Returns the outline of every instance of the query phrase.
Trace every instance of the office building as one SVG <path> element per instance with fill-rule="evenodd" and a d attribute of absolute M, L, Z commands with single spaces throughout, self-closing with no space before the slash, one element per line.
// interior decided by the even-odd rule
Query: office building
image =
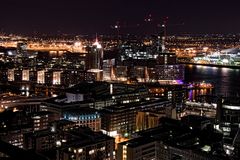
<path fill-rule="evenodd" d="M 135 139 L 124 142 L 118 144 L 117 155 L 117 160 L 132 160 L 143 159 L 141 160 L 147 159 L 151 160 L 152 159 L 156 159 L 156 154 L 157 154 L 156 150 L 157 146 L 157 142 L 154 139 L 150 138 L 147 139 L 143 137 L 139 137 L 141 138 L 135 138 Z"/>
<path fill-rule="evenodd" d="M 140 159 L 152 159 L 159 160 L 180 159 L 185 160 L 189 159 L 200 160 L 216 160 L 227 159 L 227 154 L 223 150 L 223 143 L 222 145 L 223 138 L 221 133 L 213 131 L 213 124 L 205 123 L 206 119 L 196 118 L 195 121 L 198 121 L 198 123 L 204 123 L 208 125 L 203 125 L 203 128 L 194 127 L 190 124 L 184 123 L 180 121 L 167 118 L 161 118 L 161 125 L 155 128 L 150 129 L 136 133 L 137 138 L 124 142 L 118 144 L 117 159 L 135 160 Z"/>
<path fill-rule="evenodd" d="M 169 107 L 165 107 L 161 110 L 163 111 L 155 111 L 157 112 L 149 111 L 141 111 L 137 112 L 136 119 L 136 131 L 146 130 L 147 129 L 157 127 L 160 123 L 160 119 L 161 117 L 165 117 L 167 116 L 166 109 L 167 108 Z"/>
<path fill-rule="evenodd" d="M 109 107 L 104 108 L 101 112 L 102 122 L 102 129 L 104 133 L 113 137 L 120 136 L 129 138 L 134 133 L 140 129 L 141 127 L 138 122 L 139 122 L 139 118 L 136 117 L 137 113 L 142 111 L 143 112 L 148 110 L 157 111 L 158 111 L 166 107 L 171 107 L 171 103 L 169 101 L 162 99 L 151 99 L 139 102 L 134 102 L 123 104 L 116 105 Z M 155 120 L 155 124 L 151 124 L 153 125 L 157 125 Z"/>
<path fill-rule="evenodd" d="M 75 122 L 77 126 L 89 127 L 90 128 L 94 131 L 98 131 L 97 132 L 101 130 L 101 119 L 100 115 L 97 110 L 89 108 L 79 108 L 81 109 L 68 110 L 63 113 L 63 115 L 64 119 L 69 120 Z"/>
<path fill-rule="evenodd" d="M 63 145 L 58 147 L 57 151 L 58 153 L 57 160 L 70 160 L 74 158 L 75 159 L 93 159 L 110 160 L 114 160 L 115 158 L 114 143 L 114 138 L 105 135 L 100 132 L 94 132 L 87 128 L 76 128 L 76 129 L 68 131 L 68 133 L 66 133 L 67 138 L 66 140 L 69 144 L 65 146 Z M 73 136 L 68 136 L 71 134 Z"/>

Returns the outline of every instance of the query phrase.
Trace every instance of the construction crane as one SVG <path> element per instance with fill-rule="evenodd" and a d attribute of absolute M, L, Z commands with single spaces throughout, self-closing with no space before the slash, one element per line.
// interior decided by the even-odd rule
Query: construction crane
<path fill-rule="evenodd" d="M 184 25 L 184 23 L 174 24 L 170 24 L 168 23 L 169 19 L 168 15 L 161 18 L 154 17 L 153 14 L 149 14 L 143 18 L 143 21 L 141 21 L 138 23 L 132 24 L 128 24 L 125 22 L 116 21 L 116 23 L 110 26 L 111 29 L 116 30 L 117 36 L 118 38 L 120 34 L 120 30 L 125 29 L 134 29 L 143 27 L 152 26 L 150 29 L 156 28 L 154 29 L 160 28 L 163 35 L 161 36 L 167 37 L 167 28 L 170 27 L 175 26 L 179 26 Z"/>

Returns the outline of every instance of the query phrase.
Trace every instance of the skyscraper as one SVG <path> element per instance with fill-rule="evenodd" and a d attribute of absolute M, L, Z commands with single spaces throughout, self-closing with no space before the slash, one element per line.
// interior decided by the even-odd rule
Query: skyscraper
<path fill-rule="evenodd" d="M 95 70 L 102 70 L 103 62 L 103 49 L 100 43 L 99 44 L 97 37 L 96 40 L 89 49 L 88 57 L 87 60 L 88 58 L 88 63 L 87 68 L 90 70 L 94 69 Z"/>
<path fill-rule="evenodd" d="M 97 37 L 96 40 L 89 49 L 88 51 L 87 60 L 87 66 L 88 72 L 90 72 L 95 73 L 97 78 L 95 79 L 98 80 L 102 80 L 103 78 L 103 70 L 102 72 L 103 66 L 103 49 L 100 43 L 99 44 Z"/>

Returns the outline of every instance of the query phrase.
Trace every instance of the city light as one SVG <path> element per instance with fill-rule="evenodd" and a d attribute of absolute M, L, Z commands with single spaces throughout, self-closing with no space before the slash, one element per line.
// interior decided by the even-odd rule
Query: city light
<path fill-rule="evenodd" d="M 50 0 L 39 3 L 30 3 L 26 1 L 1 1 L 0 62 L 0 159 L 53 160 L 148 160 L 169 159 L 207 160 L 240 159 L 240 45 L 239 22 L 234 20 L 239 19 L 238 9 L 239 5 L 230 2 L 222 3 L 207 3 L 200 1 L 196 4 L 189 0 L 172 3 L 167 1 L 130 1 L 117 3 L 108 1 L 76 1 L 54 2 Z"/>

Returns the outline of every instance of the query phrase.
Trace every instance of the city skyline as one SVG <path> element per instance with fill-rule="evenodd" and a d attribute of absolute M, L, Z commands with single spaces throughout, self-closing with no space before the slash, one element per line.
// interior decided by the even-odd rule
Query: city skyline
<path fill-rule="evenodd" d="M 0 11 L 0 159 L 49 160 L 182 160 L 240 160 L 240 31 L 240 22 L 236 21 L 239 15 L 237 2 L 231 0 L 226 3 L 216 1 L 164 0 L 119 0 L 89 1 L 73 0 L 7 0 L 2 3 Z"/>
<path fill-rule="evenodd" d="M 237 11 L 237 2 L 231 0 L 227 3 L 220 2 L 215 0 L 210 2 L 204 0 L 200 2 L 195 2 L 188 0 L 181 1 L 181 2 L 172 0 L 168 1 L 164 0 L 146 1 L 148 0 L 135 1 L 137 0 L 129 1 L 124 0 L 115 2 L 109 0 L 103 1 L 70 1 L 62 0 L 58 1 L 54 0 L 50 1 L 43 0 L 33 2 L 29 0 L 18 1 L 16 0 L 2 1 L 2 8 L 0 12 L 0 16 L 1 20 L 0 27 L 1 32 L 22 34 L 31 35 L 38 33 L 43 34 L 59 34 L 63 33 L 70 34 L 95 34 L 96 32 L 100 34 L 115 34 L 114 26 L 118 23 L 121 27 L 119 32 L 123 34 L 130 33 L 143 33 L 142 30 L 147 28 L 145 19 L 150 15 L 152 28 L 157 28 L 157 24 L 163 24 L 164 17 L 168 17 L 168 34 L 173 34 L 190 33 L 194 34 L 207 33 L 239 33 L 240 24 L 236 21 L 239 14 Z M 154 32 L 148 28 L 150 31 L 146 33 Z"/>

